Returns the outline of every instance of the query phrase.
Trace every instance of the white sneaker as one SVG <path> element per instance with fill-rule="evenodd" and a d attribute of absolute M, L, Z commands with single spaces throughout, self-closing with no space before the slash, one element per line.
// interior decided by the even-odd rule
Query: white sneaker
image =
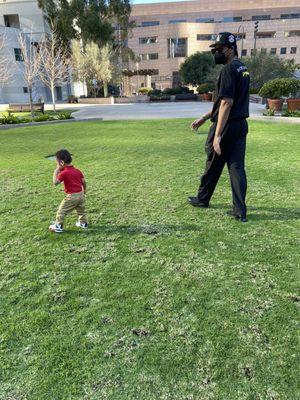
<path fill-rule="evenodd" d="M 77 226 L 75 227 L 79 227 L 83 229 L 87 229 L 88 228 L 88 224 L 86 223 L 82 223 L 79 221 L 77 221 L 75 225 Z"/>
<path fill-rule="evenodd" d="M 63 229 L 62 224 L 58 224 L 54 222 L 54 223 L 51 224 L 48 229 L 49 229 L 49 231 L 58 233 L 62 233 L 63 231 Z"/>

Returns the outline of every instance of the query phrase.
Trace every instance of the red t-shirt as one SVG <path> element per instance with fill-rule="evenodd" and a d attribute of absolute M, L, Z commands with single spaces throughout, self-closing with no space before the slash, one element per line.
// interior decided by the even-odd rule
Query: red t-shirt
<path fill-rule="evenodd" d="M 59 174 L 57 177 L 57 180 L 64 183 L 65 191 L 67 194 L 78 193 L 82 191 L 83 189 L 82 184 L 82 180 L 84 177 L 83 173 L 78 169 L 77 169 L 73 166 L 66 166 Z"/>

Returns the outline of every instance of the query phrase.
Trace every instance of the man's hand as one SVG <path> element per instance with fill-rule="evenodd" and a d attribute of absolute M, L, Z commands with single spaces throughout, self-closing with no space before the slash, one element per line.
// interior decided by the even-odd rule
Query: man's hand
<path fill-rule="evenodd" d="M 204 118 L 202 118 L 195 120 L 190 126 L 190 127 L 193 131 L 197 131 L 197 129 L 203 125 L 206 121 Z"/>
<path fill-rule="evenodd" d="M 220 146 L 221 136 L 217 136 L 215 135 L 213 143 L 213 147 L 215 152 L 219 155 L 221 155 L 221 150 Z"/>

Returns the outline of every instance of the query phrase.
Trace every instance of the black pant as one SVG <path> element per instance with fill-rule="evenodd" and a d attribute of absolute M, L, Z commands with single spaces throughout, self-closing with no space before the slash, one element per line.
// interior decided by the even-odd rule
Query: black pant
<path fill-rule="evenodd" d="M 244 163 L 245 165 L 246 136 L 248 131 L 247 121 L 243 119 L 241 120 L 232 120 L 227 123 L 222 134 L 221 145 L 221 156 L 217 155 L 213 148 L 213 141 L 217 123 L 213 123 L 210 129 L 206 143 L 205 148 L 207 154 L 207 158 L 205 171 L 201 178 L 198 194 L 199 201 L 208 205 L 226 162 L 228 168 L 231 184 L 233 204 L 233 211 L 240 216 L 246 216 L 246 206 L 245 201 L 247 186 L 247 182 Z"/>

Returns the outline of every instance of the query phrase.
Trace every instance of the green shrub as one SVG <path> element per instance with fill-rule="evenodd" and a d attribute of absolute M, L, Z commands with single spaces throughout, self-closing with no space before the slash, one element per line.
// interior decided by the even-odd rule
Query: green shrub
<path fill-rule="evenodd" d="M 20 120 L 17 116 L 13 115 L 11 111 L 7 111 L 6 113 L 3 113 L 1 120 L 0 118 L 0 123 L 3 124 L 17 124 L 21 122 L 21 118 Z"/>
<path fill-rule="evenodd" d="M 213 91 L 215 88 L 215 84 L 210 82 L 209 82 L 201 84 L 197 88 L 197 92 L 200 94 L 208 93 Z"/>
<path fill-rule="evenodd" d="M 282 115 L 282 116 L 287 117 L 298 117 L 299 119 L 300 115 L 300 111 L 289 111 L 287 110 L 283 112 Z"/>
<path fill-rule="evenodd" d="M 154 89 L 150 91 L 149 91 L 148 95 L 151 96 L 158 96 L 162 94 L 162 91 L 159 89 Z"/>
<path fill-rule="evenodd" d="M 143 87 L 139 89 L 139 93 L 145 95 L 146 95 L 153 90 L 151 88 Z"/>
<path fill-rule="evenodd" d="M 167 88 L 163 90 L 163 94 L 170 95 L 174 95 L 183 93 L 182 92 L 182 91 L 180 87 L 177 87 L 173 88 Z"/>
<path fill-rule="evenodd" d="M 74 118 L 70 115 L 73 114 L 69 111 L 65 111 L 58 113 L 58 119 L 61 120 L 67 119 L 71 119 Z"/>
<path fill-rule="evenodd" d="M 271 108 L 267 110 L 262 114 L 265 116 L 275 116 L 275 109 L 273 108 Z"/>
<path fill-rule="evenodd" d="M 35 122 L 39 122 L 48 121 L 53 119 L 51 115 L 47 114 L 41 114 L 33 118 L 34 123 Z"/>
<path fill-rule="evenodd" d="M 250 88 L 249 93 L 252 94 L 258 94 L 258 93 L 260 89 L 254 88 Z"/>
<path fill-rule="evenodd" d="M 272 99 L 277 99 L 281 98 L 285 96 L 287 97 L 291 95 L 292 96 L 296 96 L 300 91 L 300 80 L 293 78 L 276 78 L 278 79 L 271 80 L 265 83 L 259 91 L 259 95 L 262 97 L 266 97 Z"/>

